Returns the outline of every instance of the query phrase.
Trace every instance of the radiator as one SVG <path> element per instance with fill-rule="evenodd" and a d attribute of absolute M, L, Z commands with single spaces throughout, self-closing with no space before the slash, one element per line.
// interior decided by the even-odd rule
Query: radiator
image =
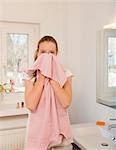
<path fill-rule="evenodd" d="M 0 131 L 0 150 L 24 150 L 25 138 L 26 132 L 26 128 L 24 127 L 20 127 L 22 128 L 10 129 L 4 130 Z"/>

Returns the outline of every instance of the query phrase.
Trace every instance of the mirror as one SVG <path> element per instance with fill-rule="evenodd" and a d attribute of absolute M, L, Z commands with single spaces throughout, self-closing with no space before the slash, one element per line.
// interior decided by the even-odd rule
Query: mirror
<path fill-rule="evenodd" d="M 116 108 L 116 23 L 113 24 L 104 26 L 103 30 L 98 31 L 97 38 L 97 89 L 96 94 L 97 102 L 108 106 Z"/>

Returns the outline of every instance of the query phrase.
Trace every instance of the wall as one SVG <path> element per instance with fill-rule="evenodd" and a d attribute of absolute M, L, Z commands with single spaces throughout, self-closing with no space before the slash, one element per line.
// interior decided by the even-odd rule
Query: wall
<path fill-rule="evenodd" d="M 37 0 L 32 1 L 32 0 L 27 1 L 27 0 L 22 1 L 16 0 L 17 1 L 9 0 L 10 1 L 4 0 L 6 1 L 2 1 L 0 5 L 0 20 L 8 21 L 25 22 L 29 22 L 40 23 L 40 37 L 49 34 L 55 37 L 57 40 L 59 44 L 59 51 L 60 49 L 59 57 L 61 61 L 67 58 L 65 50 L 66 50 L 66 39 L 65 35 L 66 31 L 66 24 L 65 15 L 66 17 L 65 3 L 60 1 L 49 1 L 45 0 L 41 1 L 42 0 L 37 1 Z M 65 62 L 67 62 L 66 59 Z"/>
<path fill-rule="evenodd" d="M 74 73 L 76 78 L 75 80 L 74 78 L 73 88 L 74 96 L 72 106 L 70 110 L 70 115 L 72 110 L 73 114 L 71 118 L 73 123 L 80 122 L 90 122 L 98 120 L 96 119 L 101 119 L 106 120 L 111 117 L 115 116 L 116 112 L 116 110 L 107 107 L 96 103 L 96 37 L 97 31 L 102 29 L 105 24 L 109 24 L 114 22 L 115 18 L 114 7 L 112 2 L 111 1 L 95 2 L 86 1 L 82 2 L 70 2 L 68 5 L 68 62 L 70 67 Z"/>
<path fill-rule="evenodd" d="M 73 80 L 73 99 L 72 104 L 69 110 L 70 118 L 72 123 L 83 122 L 90 122 L 95 121 L 98 119 L 106 119 L 110 116 L 114 115 L 115 110 L 111 109 L 107 107 L 96 103 L 96 32 L 104 26 L 102 25 L 108 24 L 114 22 L 114 7 L 112 1 L 104 0 L 103 2 L 99 1 L 84 1 L 74 0 L 72 1 L 68 0 L 52 1 L 41 1 L 37 2 L 36 0 L 32 1 L 31 0 L 27 1 L 13 2 L 6 2 L 6 0 L 0 4 L 0 20 L 16 21 L 27 22 L 33 22 L 40 23 L 40 37 L 44 35 L 49 34 L 55 37 L 59 44 L 60 53 L 59 56 L 60 61 L 64 63 L 64 65 L 69 67 L 75 76 Z"/>
<path fill-rule="evenodd" d="M 66 30 L 66 21 L 65 17 L 66 15 L 65 4 L 64 2 L 56 1 L 39 1 L 34 0 L 33 2 L 32 0 L 26 1 L 21 1 L 15 0 L 17 1 L 10 0 L 8 1 L 0 1 L 0 20 L 7 21 L 21 22 L 25 22 L 39 23 L 40 25 L 40 37 L 47 35 L 51 35 L 55 37 L 57 39 L 59 46 L 59 53 L 58 57 L 59 57 L 61 63 L 64 63 L 65 67 L 67 63 L 66 40 L 66 34 L 65 36 Z M 11 97 L 14 97 L 11 99 L 15 99 L 16 95 L 15 93 L 13 96 L 12 95 L 7 97 L 5 95 L 5 102 Z M 18 93 L 18 99 L 17 97 L 18 101 L 22 95 L 19 95 Z"/>

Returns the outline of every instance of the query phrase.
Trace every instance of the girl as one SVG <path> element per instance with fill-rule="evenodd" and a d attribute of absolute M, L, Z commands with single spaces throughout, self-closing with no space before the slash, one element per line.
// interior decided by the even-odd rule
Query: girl
<path fill-rule="evenodd" d="M 36 71 L 31 78 L 29 76 L 25 81 L 25 100 L 26 106 L 32 113 L 36 108 L 38 104 L 39 106 L 39 103 L 44 86 L 45 75 L 40 74 L 38 79 L 36 79 Z M 67 80 L 62 89 L 59 83 L 51 79 L 50 82 L 53 89 L 57 97 L 63 108 L 63 109 L 67 109 L 70 106 L 72 98 L 72 79 L 72 75 L 70 71 L 66 70 L 65 72 L 67 77 Z M 43 53 L 52 53 L 53 55 L 57 55 L 58 53 L 58 46 L 56 41 L 53 37 L 49 36 L 44 36 L 43 39 L 42 37 L 38 43 L 37 49 L 35 52 L 34 60 L 35 60 Z M 61 144 L 59 145 L 57 145 L 50 149 L 48 150 L 71 150 L 72 148 L 72 147 L 71 143 L 68 143 L 65 137 L 64 137 Z"/>

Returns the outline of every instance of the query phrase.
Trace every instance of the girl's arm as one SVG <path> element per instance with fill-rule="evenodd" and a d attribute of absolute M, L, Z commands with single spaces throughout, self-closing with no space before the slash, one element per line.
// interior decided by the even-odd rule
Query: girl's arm
<path fill-rule="evenodd" d="M 43 90 L 44 84 L 44 80 L 45 78 L 41 73 L 38 79 L 35 83 L 34 85 L 33 82 L 28 80 L 25 80 L 25 100 L 26 106 L 29 110 L 34 111 L 36 108 L 40 100 L 41 95 Z"/>
<path fill-rule="evenodd" d="M 66 82 L 64 86 L 63 87 L 62 89 L 59 84 L 59 83 L 53 80 L 50 80 L 52 86 L 56 95 L 62 106 L 66 109 L 70 106 L 72 98 L 72 77 L 69 77 Z"/>

